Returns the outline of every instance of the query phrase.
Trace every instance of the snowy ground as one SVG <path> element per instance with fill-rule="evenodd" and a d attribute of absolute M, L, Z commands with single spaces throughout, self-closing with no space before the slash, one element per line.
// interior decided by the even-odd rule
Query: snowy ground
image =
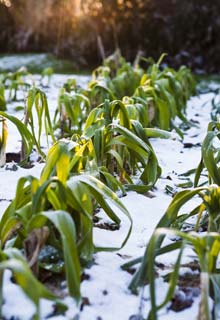
<path fill-rule="evenodd" d="M 153 197 L 144 196 L 130 191 L 127 196 L 120 199 L 130 212 L 134 225 L 131 236 L 126 245 L 122 250 L 112 253 L 97 253 L 94 257 L 95 262 L 90 269 L 85 271 L 89 279 L 83 281 L 81 286 L 82 296 L 88 298 L 87 302 L 80 314 L 80 320 L 134 320 L 131 315 L 137 315 L 141 306 L 144 316 L 148 313 L 150 307 L 149 300 L 148 287 L 144 292 L 144 299 L 139 296 L 131 295 L 127 288 L 133 276 L 120 268 L 122 264 L 143 254 L 147 243 L 156 225 L 168 206 L 172 199 L 171 195 L 167 194 L 165 189 L 166 184 L 179 191 L 178 184 L 184 182 L 178 175 L 197 166 L 200 159 L 200 148 L 198 144 L 202 142 L 207 129 L 207 125 L 210 119 L 211 104 L 209 103 L 213 95 L 211 93 L 192 98 L 188 103 L 187 118 L 193 120 L 197 125 L 186 132 L 182 143 L 174 133 L 176 138 L 172 140 L 155 139 L 151 141 L 163 171 L 162 176 L 151 193 Z M 6 271 L 4 279 L 4 297 L 3 314 L 6 319 L 15 319 L 29 320 L 34 311 L 34 305 L 25 297 L 20 288 L 10 281 L 10 273 Z M 43 164 L 37 164 L 31 169 L 18 168 L 17 172 L 7 170 L 7 167 L 0 168 L 0 216 L 14 196 L 17 181 L 23 175 L 34 175 L 39 177 Z M 96 245 L 107 246 L 119 246 L 123 239 L 129 225 L 125 217 L 121 216 L 122 222 L 120 230 L 110 231 L 94 228 L 94 237 Z M 191 307 L 181 312 L 175 313 L 167 307 L 160 312 L 160 320 L 170 320 L 197 319 L 199 297 L 195 297 Z M 56 75 L 52 78 L 51 89 L 47 92 L 49 99 L 49 107 L 54 111 L 60 86 L 68 77 Z M 18 151 L 20 147 L 20 141 L 14 126 L 9 126 L 9 134 L 8 151 Z M 65 300 L 69 307 L 65 316 L 50 317 L 50 319 L 72 319 L 78 310 L 72 300 L 68 296 Z M 158 302 L 163 300 L 168 285 L 160 276 L 157 280 L 158 290 Z M 50 302 L 42 301 L 41 311 L 43 320 L 52 312 L 52 306 Z M 172 254 L 159 258 L 168 268 L 176 258 Z M 83 85 L 87 83 L 89 77 L 77 76 L 77 82 Z M 16 103 L 9 106 L 9 112 L 15 114 L 14 107 L 20 103 Z M 192 255 L 192 251 L 186 252 L 184 262 L 191 261 L 187 254 Z M 184 148 L 184 143 L 192 143 L 196 147 Z M 193 272 L 187 269 L 181 272 Z M 22 118 L 22 112 L 17 114 Z"/>
<path fill-rule="evenodd" d="M 0 72 L 6 72 L 10 71 L 13 72 L 17 70 L 21 67 L 25 67 L 31 72 L 37 73 L 41 73 L 45 68 L 51 68 L 51 67 L 57 72 L 63 73 L 66 72 L 68 73 L 74 70 L 74 63 L 71 61 L 58 59 L 52 55 L 43 53 L 39 54 L 32 54 L 34 53 L 29 54 L 25 53 L 27 54 L 16 54 L 0 55 Z"/>

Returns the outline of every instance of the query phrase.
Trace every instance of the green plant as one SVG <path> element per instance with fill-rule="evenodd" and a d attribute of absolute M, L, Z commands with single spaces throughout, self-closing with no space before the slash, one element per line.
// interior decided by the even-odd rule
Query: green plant
<path fill-rule="evenodd" d="M 148 261 L 149 261 L 147 273 L 147 277 L 149 281 L 151 304 L 151 309 L 148 316 L 148 320 L 154 320 L 158 319 L 158 311 L 165 306 L 172 298 L 175 292 L 176 286 L 178 281 L 178 277 L 182 254 L 184 249 L 188 247 L 192 248 L 196 253 L 201 270 L 200 277 L 201 295 L 200 308 L 199 306 L 198 318 L 202 318 L 206 320 L 218 319 L 219 309 L 219 296 L 218 296 L 220 288 L 219 270 L 217 262 L 220 254 L 220 238 L 218 233 L 209 233 L 201 237 L 196 233 L 185 233 L 178 230 L 173 230 L 169 228 L 158 228 L 154 233 L 151 238 L 148 248 Z M 179 249 L 178 257 L 174 265 L 174 269 L 170 276 L 168 289 L 164 300 L 158 306 L 156 301 L 155 280 L 155 261 L 158 254 L 162 254 L 168 252 L 167 247 L 163 247 L 161 239 L 168 235 L 180 237 L 181 239 L 176 247 L 172 251 Z M 212 297 L 216 303 L 214 303 L 213 312 L 210 310 L 209 297 Z"/>
<path fill-rule="evenodd" d="M 71 159 L 67 143 L 53 146 L 49 153 L 46 164 L 39 179 L 30 176 L 21 178 L 18 182 L 15 198 L 3 214 L 0 224 L 0 236 L 2 249 L 13 247 L 25 250 L 26 258 L 33 272 L 38 275 L 39 267 L 55 272 L 61 272 L 65 271 L 69 292 L 79 303 L 80 299 L 80 281 L 81 269 L 80 264 L 91 262 L 94 251 L 104 250 L 109 251 L 118 250 L 118 247 L 95 247 L 93 241 L 93 218 L 94 210 L 97 206 L 101 207 L 112 221 L 119 225 L 120 219 L 111 207 L 109 201 L 119 208 L 121 212 L 127 216 L 131 223 L 126 236 L 120 247 L 124 246 L 130 234 L 132 226 L 132 221 L 128 212 L 118 199 L 117 195 L 108 188 L 99 180 L 92 176 L 86 175 L 71 175 Z M 59 267 L 51 261 L 44 263 L 39 263 L 39 255 L 42 249 L 49 245 L 59 252 L 60 259 L 64 262 L 64 270 L 60 262 Z M 5 267 L 10 267 L 10 259 Z M 32 241 L 37 237 L 37 243 Z"/>
<path fill-rule="evenodd" d="M 47 86 L 48 87 L 50 85 L 51 79 L 54 73 L 54 72 L 53 68 L 49 67 L 44 69 L 43 70 L 41 73 L 41 84 L 42 82 L 43 86 Z M 46 83 L 43 82 L 45 82 L 44 79 L 46 79 Z"/>
<path fill-rule="evenodd" d="M 98 166 L 101 167 L 105 166 L 110 174 L 119 176 L 121 182 L 124 183 L 127 189 L 134 190 L 141 192 L 145 192 L 151 188 L 152 188 L 160 174 L 161 170 L 158 164 L 156 156 L 148 140 L 149 131 L 141 126 L 139 122 L 134 120 L 130 121 L 129 115 L 125 105 L 120 101 L 114 101 L 110 102 L 106 100 L 105 103 L 92 110 L 86 122 L 83 135 L 91 139 L 93 143 L 95 151 Z M 131 177 L 136 175 L 137 171 L 141 171 L 140 179 L 138 184 L 134 184 Z M 155 130 L 155 136 L 159 133 Z"/>
<path fill-rule="evenodd" d="M 208 304 L 208 295 L 212 295 L 212 291 L 209 292 L 210 280 L 214 288 L 214 298 L 218 300 L 217 293 L 219 289 L 219 283 L 217 261 L 220 250 L 220 241 L 219 237 L 220 223 L 220 187 L 214 185 L 209 187 L 202 187 L 191 190 L 185 190 L 180 192 L 175 195 L 173 200 L 169 206 L 166 212 L 157 225 L 155 230 L 147 246 L 144 256 L 128 263 L 121 267 L 125 269 L 141 261 L 141 265 L 133 278 L 129 287 L 135 293 L 138 286 L 144 286 L 148 281 L 150 285 L 151 306 L 152 308 L 148 319 L 157 319 L 157 311 L 168 303 L 173 296 L 178 278 L 178 272 L 180 265 L 182 250 L 189 245 L 193 247 L 198 257 L 201 269 L 201 288 L 202 292 L 201 313 L 204 306 L 205 319 L 211 319 L 211 313 Z M 165 299 L 158 307 L 156 304 L 155 281 L 155 261 L 156 257 L 162 254 L 181 249 L 170 279 L 170 285 Z M 197 219 L 196 223 L 193 227 L 196 232 L 200 226 L 208 229 L 208 234 L 202 237 L 197 233 L 185 233 L 181 231 L 183 224 L 187 225 L 188 218 L 197 215 Z M 200 197 L 202 202 L 189 212 L 185 213 L 180 213 L 182 207 L 194 197 Z M 173 243 L 163 246 L 162 245 L 166 235 L 175 235 L 181 239 Z M 215 312 L 218 312 L 216 307 Z"/>
<path fill-rule="evenodd" d="M 58 100 L 58 107 L 56 110 L 54 118 L 54 129 L 59 128 L 61 132 L 61 137 L 74 135 L 74 133 L 81 134 L 83 127 L 87 117 L 90 110 L 90 102 L 88 98 L 82 93 L 78 93 L 77 91 L 71 91 L 71 93 L 66 92 L 65 89 L 61 89 L 61 91 Z"/>
<path fill-rule="evenodd" d="M 219 185 L 220 185 L 220 171 L 219 167 L 220 151 L 219 147 L 217 147 L 217 143 L 220 138 L 220 124 L 217 122 L 210 122 L 208 126 L 208 131 L 202 144 L 201 153 L 201 159 L 196 171 L 194 182 L 194 185 L 197 186 L 204 169 L 205 167 L 208 173 L 209 182 L 211 183 L 215 183 Z"/>
<path fill-rule="evenodd" d="M 17 99 L 17 95 L 18 91 L 22 89 L 26 91 L 27 90 L 30 88 L 30 84 L 29 83 L 25 81 L 25 76 L 30 75 L 26 69 L 27 68 L 22 67 L 21 68 L 14 72 L 13 73 L 11 72 L 4 74 L 3 84 L 9 91 L 9 100 L 14 101 L 18 100 Z"/>
<path fill-rule="evenodd" d="M 54 121 L 54 126 L 61 129 L 61 136 L 69 136 L 74 133 L 81 134 L 86 117 L 90 111 L 102 105 L 105 100 L 109 100 L 110 102 L 125 105 L 130 118 L 139 121 L 143 127 L 152 127 L 156 126 L 161 129 L 168 130 L 175 128 L 182 138 L 182 132 L 174 125 L 173 120 L 178 116 L 182 121 L 187 122 L 184 114 L 187 101 L 191 95 L 195 94 L 195 83 L 190 70 L 182 66 L 177 72 L 169 67 L 162 70 L 160 65 L 164 56 L 163 54 L 157 62 L 151 64 L 147 71 L 139 67 L 137 63 L 133 66 L 125 61 L 125 60 L 117 50 L 116 53 L 105 60 L 103 64 L 93 71 L 92 80 L 89 84 L 88 90 L 77 87 L 75 79 L 69 79 L 64 85 L 61 91 Z"/>
<path fill-rule="evenodd" d="M 46 138 L 48 144 L 48 135 L 50 135 L 54 143 L 55 141 L 49 110 L 45 93 L 38 89 L 34 87 L 29 90 L 25 106 L 24 123 L 17 118 L 5 112 L 0 111 L 0 116 L 4 117 L 13 123 L 17 128 L 22 138 L 21 155 L 21 164 L 25 164 L 28 160 L 28 158 L 31 153 L 34 145 L 36 147 L 38 152 L 44 159 L 46 156 L 44 152 L 43 152 L 41 147 L 42 133 L 43 129 L 45 130 Z M 35 123 L 34 118 L 34 112 L 36 112 L 37 123 Z"/>
<path fill-rule="evenodd" d="M 40 155 L 44 158 L 46 157 L 41 148 L 41 143 L 43 124 L 48 143 L 48 135 L 50 135 L 53 142 L 55 142 L 55 139 L 48 106 L 46 94 L 38 88 L 34 87 L 28 91 L 24 114 L 24 126 L 30 126 L 30 131 L 31 131 L 34 143 Z M 37 118 L 37 125 L 34 122 L 34 112 L 36 112 Z M 36 133 L 36 126 L 38 131 Z"/>
<path fill-rule="evenodd" d="M 40 319 L 40 299 L 45 298 L 43 299 L 53 300 L 57 301 L 57 304 L 61 304 L 56 297 L 38 281 L 31 271 L 27 262 L 25 258 L 20 251 L 14 248 L 8 248 L 0 253 L 1 258 L 0 263 L 0 315 L 2 318 L 2 309 L 3 301 L 2 296 L 3 274 L 4 270 L 8 269 L 11 270 L 15 280 L 17 284 L 21 287 L 25 294 L 30 298 L 36 307 L 36 312 L 33 316 L 33 320 L 37 320 Z"/>
<path fill-rule="evenodd" d="M 180 132 L 175 126 L 173 121 L 177 115 L 182 121 L 187 121 L 184 115 L 187 101 L 191 95 L 195 94 L 195 83 L 192 75 L 189 69 L 183 67 L 176 71 L 170 68 L 166 68 L 160 72 L 159 66 L 163 58 L 163 54 L 158 62 L 152 65 L 147 73 L 143 75 L 139 86 L 136 90 L 134 96 L 137 101 L 142 104 L 144 102 L 148 109 L 149 124 L 157 126 L 162 129 L 167 130 L 175 128 L 179 134 Z"/>
<path fill-rule="evenodd" d="M 125 96 L 132 96 L 140 83 L 141 77 L 143 73 L 143 70 L 137 66 L 133 66 L 124 59 L 121 55 L 120 51 L 116 50 L 116 51 L 113 55 L 109 57 L 103 62 L 103 66 L 99 67 L 94 70 L 92 82 L 90 83 L 90 87 L 102 89 L 106 88 L 106 93 L 109 92 L 109 96 L 102 97 L 102 100 L 107 99 L 121 99 Z"/>
<path fill-rule="evenodd" d="M 1 112 L 0 110 L 0 116 L 4 119 L 6 119 L 12 122 L 17 128 L 20 134 L 22 139 L 21 154 L 20 160 L 21 160 L 20 164 L 23 165 L 27 163 L 29 155 L 31 154 L 33 148 L 34 142 L 33 136 L 32 135 L 26 126 L 17 118 L 13 116 L 6 113 L 7 112 Z M 6 139 L 5 142 L 6 144 Z"/>
<path fill-rule="evenodd" d="M 39 179 L 32 176 L 23 177 L 18 181 L 15 198 L 4 212 L 0 224 L 0 239 L 2 258 L 0 265 L 0 270 L 7 268 L 12 270 L 17 282 L 37 306 L 36 320 L 39 312 L 39 298 L 55 299 L 36 279 L 44 269 L 54 273 L 65 274 L 69 293 L 79 304 L 81 299 L 80 282 L 83 267 L 92 261 L 94 252 L 103 250 L 112 251 L 122 248 L 129 238 L 132 228 L 132 220 L 127 210 L 120 201 L 114 191 L 134 190 L 140 192 L 146 192 L 154 186 L 162 171 L 148 137 L 170 138 L 170 133 L 164 130 L 175 128 L 173 121 L 177 115 L 182 121 L 186 121 L 184 114 L 187 100 L 194 91 L 192 75 L 188 69 L 182 68 L 177 71 L 167 68 L 162 70 L 160 65 L 164 55 L 156 63 L 152 63 L 146 72 L 136 64 L 132 66 L 118 53 L 107 59 L 102 66 L 94 71 L 92 80 L 87 91 L 77 86 L 73 78 L 66 82 L 60 92 L 57 108 L 52 126 L 46 95 L 43 91 L 34 87 L 28 91 L 25 107 L 24 123 L 1 110 L 0 114 L 3 118 L 2 135 L 0 147 L 4 158 L 7 131 L 5 118 L 17 126 L 23 140 L 22 157 L 26 162 L 35 144 L 39 154 L 47 161 Z M 195 230 L 206 223 L 209 231 L 219 232 L 220 190 L 216 187 L 187 190 L 175 196 L 165 215 L 158 224 L 157 228 L 166 227 L 179 228 L 188 223 L 188 218 L 198 214 Z M 163 247 L 164 234 L 157 237 L 157 233 L 152 236 L 143 258 L 131 263 L 143 261 L 131 284 L 130 288 L 134 291 L 151 276 L 150 286 L 151 290 L 152 311 L 150 317 L 156 318 L 158 309 L 162 307 L 156 305 L 154 285 L 154 261 L 157 255 L 184 247 L 186 238 L 182 241 Z M 120 246 L 96 247 L 93 240 L 93 227 L 97 209 L 102 209 L 110 220 L 119 227 L 121 222 L 115 207 L 126 216 L 130 223 L 127 233 Z M 188 213 L 179 215 L 180 207 L 195 196 L 201 197 L 201 204 Z M 41 148 L 43 129 L 51 138 L 54 143 L 46 156 Z M 173 294 L 181 257 L 180 253 L 172 278 L 172 283 L 163 306 Z M 29 282 L 37 287 L 37 293 L 30 293 L 30 288 L 24 280 L 26 273 Z M 17 74 L 14 79 L 15 98 L 22 75 Z M 61 136 L 67 138 L 56 141 L 53 128 L 61 130 Z M 57 261 L 52 261 L 50 250 L 56 253 Z M 43 75 L 50 77 L 52 71 L 47 69 Z M 192 239 L 188 238 L 188 243 L 193 243 Z M 41 257 L 46 253 L 47 259 Z"/>

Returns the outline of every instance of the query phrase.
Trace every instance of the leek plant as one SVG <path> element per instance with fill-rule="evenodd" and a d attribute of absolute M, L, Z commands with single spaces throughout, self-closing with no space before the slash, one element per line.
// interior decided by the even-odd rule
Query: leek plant
<path fill-rule="evenodd" d="M 0 251 L 0 311 L 0 316 L 2 319 L 2 312 L 3 298 L 2 294 L 3 276 L 5 270 L 8 269 L 11 271 L 16 282 L 22 289 L 24 292 L 34 304 L 36 308 L 36 311 L 32 319 L 35 320 L 40 320 L 40 299 L 44 299 L 56 301 L 57 305 L 61 305 L 61 302 L 44 286 L 40 283 L 33 274 L 26 260 L 19 250 L 15 248 L 8 248 Z"/>
<path fill-rule="evenodd" d="M 208 296 L 213 294 L 212 285 L 214 288 L 214 299 L 219 299 L 217 295 L 220 287 L 219 277 L 218 275 L 219 271 L 217 261 L 220 251 L 220 240 L 219 236 L 220 228 L 220 186 L 212 185 L 207 187 L 203 187 L 182 191 L 176 194 L 173 199 L 166 212 L 159 222 L 147 246 L 144 256 L 126 264 L 121 268 L 126 269 L 141 261 L 141 265 L 134 276 L 130 285 L 130 289 L 136 293 L 138 286 L 144 286 L 148 280 L 150 286 L 151 310 L 148 319 L 154 320 L 158 319 L 157 312 L 169 302 L 173 297 L 178 278 L 178 271 L 180 267 L 180 263 L 183 249 L 187 246 L 191 246 L 197 255 L 201 270 L 201 288 L 202 292 L 201 299 L 202 299 L 200 313 L 204 307 L 203 311 L 207 320 L 212 319 L 208 303 Z M 155 260 L 158 255 L 177 250 L 181 250 L 174 266 L 174 270 L 171 276 L 169 288 L 165 300 L 159 305 L 156 304 L 155 281 Z M 189 212 L 180 214 L 181 208 L 194 197 L 201 197 L 201 202 Z M 196 224 L 193 227 L 195 232 L 189 233 L 185 233 L 181 230 L 184 225 L 189 225 L 188 219 L 193 216 L 197 216 Z M 163 241 L 167 235 L 175 235 L 180 239 L 173 243 L 163 246 Z M 199 227 L 207 228 L 208 232 L 204 237 L 197 233 Z M 217 305 L 214 312 L 219 312 Z"/>
<path fill-rule="evenodd" d="M 92 74 L 92 79 L 87 89 L 82 89 L 77 86 L 74 79 L 70 79 L 64 85 L 60 94 L 54 122 L 54 128 L 61 128 L 61 137 L 76 133 L 81 134 L 86 117 L 91 110 L 103 104 L 104 100 L 115 101 L 119 101 L 126 106 L 132 119 L 137 120 L 141 123 L 143 127 L 157 127 L 161 129 L 168 130 L 175 128 L 178 133 L 182 136 L 181 131 L 175 127 L 173 120 L 178 117 L 186 123 L 185 113 L 186 103 L 190 96 L 195 94 L 195 82 L 189 69 L 182 67 L 177 71 L 170 68 L 161 69 L 161 63 L 164 55 L 161 56 L 158 62 L 151 64 L 148 70 L 144 70 L 136 64 L 133 66 L 125 61 L 119 51 L 104 61 L 103 65 L 94 70 Z"/>
<path fill-rule="evenodd" d="M 22 67 L 21 68 L 14 72 L 13 73 L 11 72 L 4 74 L 3 85 L 4 83 L 5 89 L 9 89 L 9 100 L 12 101 L 17 101 L 17 94 L 19 90 L 22 90 L 27 91 L 30 87 L 31 85 L 25 79 L 26 76 L 30 75 L 26 69 L 27 68 Z"/>
<path fill-rule="evenodd" d="M 126 188 L 130 190 L 135 190 L 141 192 L 145 192 L 153 187 L 161 173 L 156 156 L 148 139 L 149 130 L 142 127 L 143 126 L 137 121 L 130 121 L 129 114 L 127 108 L 120 100 L 111 102 L 106 99 L 105 103 L 92 110 L 86 122 L 83 134 L 86 137 L 91 139 L 93 143 L 95 151 L 98 167 L 105 167 L 110 174 L 119 176 L 120 182 L 125 184 Z M 137 175 L 137 170 L 142 172 L 140 176 L 138 184 L 134 184 L 131 177 Z M 154 135 L 157 135 L 156 130 Z"/>
<path fill-rule="evenodd" d="M 46 135 L 47 142 L 48 144 L 48 136 L 50 135 L 53 142 L 55 142 L 55 139 L 51 120 L 46 96 L 44 92 L 37 88 L 33 87 L 33 88 L 29 90 L 26 101 L 24 119 L 24 123 L 17 118 L 5 112 L 0 111 L 0 116 L 4 117 L 14 124 L 17 128 L 22 138 L 21 155 L 20 159 L 23 164 L 27 162 L 28 158 L 31 153 L 34 145 L 36 147 L 39 154 L 44 158 L 47 158 L 41 147 L 42 135 L 43 128 Z M 34 112 L 36 112 L 37 118 L 37 123 L 34 122 Z"/>
<path fill-rule="evenodd" d="M 218 144 L 220 137 L 220 124 L 217 122 L 209 122 L 207 133 L 204 140 L 202 144 L 201 153 L 201 159 L 196 171 L 194 183 L 196 187 L 197 186 L 199 182 L 204 169 L 206 169 L 208 173 L 209 182 L 211 183 L 215 183 L 220 186 L 220 173 L 219 169 L 220 151 Z"/>
<path fill-rule="evenodd" d="M 49 87 L 50 83 L 51 83 L 51 79 L 54 73 L 54 72 L 53 68 L 49 67 L 44 69 L 43 70 L 41 74 L 41 84 L 45 87 Z"/>
<path fill-rule="evenodd" d="M 217 262 L 220 256 L 220 238 L 219 233 L 211 232 L 206 235 L 200 236 L 194 232 L 186 233 L 168 228 L 158 228 L 153 235 L 148 246 L 148 253 L 147 258 L 149 262 L 148 265 L 147 276 L 149 280 L 149 286 L 151 302 L 151 309 L 148 315 L 148 320 L 159 320 L 158 311 L 167 305 L 174 296 L 178 279 L 179 271 L 181 264 L 181 260 L 184 249 L 188 247 L 194 250 L 198 260 L 201 269 L 200 276 L 200 282 L 201 294 L 198 315 L 198 319 L 211 320 L 217 320 L 219 317 L 219 300 L 220 280 L 218 263 Z M 179 249 L 179 253 L 173 271 L 170 276 L 169 285 L 164 299 L 158 306 L 156 299 L 155 276 L 155 258 L 160 254 L 170 252 L 170 247 L 168 251 L 168 246 L 162 246 L 162 240 L 166 235 L 171 236 L 181 237 L 181 240 L 175 248 L 173 246 L 172 251 Z M 209 297 L 215 301 L 213 308 L 213 310 L 210 308 Z"/>
<path fill-rule="evenodd" d="M 6 119 L 16 125 L 23 140 L 21 160 L 27 161 L 34 145 L 46 162 L 39 179 L 32 176 L 22 177 L 18 182 L 15 197 L 3 214 L 0 224 L 0 276 L 2 281 L 2 272 L 6 269 L 11 269 L 17 282 L 36 305 L 37 309 L 35 320 L 39 315 L 39 298 L 56 299 L 36 278 L 42 270 L 48 270 L 54 273 L 65 273 L 69 294 L 79 303 L 81 299 L 80 284 L 83 267 L 92 261 L 94 252 L 103 250 L 112 251 L 122 248 L 129 238 L 132 228 L 132 219 L 114 191 L 134 190 L 140 192 L 146 192 L 154 186 L 162 171 L 148 137 L 170 138 L 170 134 L 166 130 L 174 128 L 173 121 L 176 116 L 186 122 L 184 114 L 186 102 L 190 95 L 194 93 L 194 82 L 189 70 L 183 67 L 177 71 L 167 68 L 162 71 L 160 66 L 163 56 L 146 71 L 139 67 L 137 63 L 133 66 L 125 61 L 119 52 L 104 61 L 104 65 L 94 71 L 92 80 L 87 89 L 79 88 L 73 78 L 66 82 L 60 92 L 57 110 L 52 124 L 45 93 L 34 86 L 28 91 L 23 122 L 3 111 L 0 114 L 3 118 L 0 145 L 2 165 L 5 160 L 5 147 L 7 134 Z M 198 214 L 196 229 L 205 221 L 210 232 L 219 232 L 219 188 L 211 187 L 185 191 L 175 196 L 172 203 L 159 223 L 158 228 L 171 227 L 180 229 L 190 216 Z M 121 221 L 114 208 L 117 207 L 130 221 L 126 236 L 119 247 L 113 245 L 109 247 L 95 247 L 93 239 L 93 222 L 96 209 L 102 209 L 111 221 L 120 226 Z M 130 287 L 134 290 L 145 282 L 146 278 L 151 275 L 151 293 L 152 309 L 150 317 L 156 319 L 158 307 L 155 300 L 153 271 L 156 255 L 185 246 L 185 238 L 179 243 L 161 248 L 164 235 L 157 237 L 157 232 L 151 239 L 139 270 L 135 276 Z M 21 71 L 5 80 L 6 88 L 11 83 L 11 98 L 16 98 L 16 91 L 25 84 L 22 79 L 24 75 Z M 201 199 L 201 204 L 189 213 L 182 215 L 177 214 L 182 205 L 197 194 Z M 46 157 L 41 147 L 43 129 L 51 137 L 53 144 Z M 57 253 L 58 259 L 54 262 L 50 256 L 46 261 L 41 258 L 42 251 L 47 251 L 48 246 Z M 53 129 L 60 129 L 63 139 L 56 141 Z M 175 285 L 180 256 L 173 277 Z M 174 289 L 173 284 L 169 292 L 169 298 Z M 0 91 L 0 100 L 4 95 L 4 91 Z M 50 76 L 52 72 L 46 71 L 45 76 Z M 36 292 L 30 292 L 34 285 Z M 37 117 L 34 122 L 34 113 Z"/>
<path fill-rule="evenodd" d="M 143 75 L 140 85 L 136 90 L 134 96 L 136 100 L 143 105 L 143 101 L 149 110 L 151 107 L 151 117 L 150 122 L 147 126 L 150 124 L 153 126 L 157 126 L 162 129 L 167 130 L 174 128 L 178 130 L 172 121 L 178 116 L 182 121 L 187 121 L 184 114 L 187 101 L 191 95 L 195 94 L 195 84 L 192 76 L 190 72 L 187 68 L 180 68 L 177 72 L 170 68 L 167 68 L 162 71 L 159 70 L 159 62 L 152 66 L 150 75 L 147 73 Z"/>
<path fill-rule="evenodd" d="M 45 159 L 45 155 L 41 148 L 41 144 L 43 125 L 45 131 L 47 142 L 48 144 L 48 135 L 50 135 L 53 142 L 55 142 L 55 139 L 51 120 L 48 106 L 46 94 L 38 88 L 34 87 L 28 91 L 25 108 L 24 121 L 24 126 L 29 127 L 32 134 L 33 140 L 39 154 Z M 38 124 L 34 123 L 34 118 L 33 113 L 36 112 L 37 116 L 37 123 Z M 38 130 L 36 131 L 36 126 Z"/>
<path fill-rule="evenodd" d="M 44 158 L 47 158 L 41 147 L 42 135 L 43 128 L 46 134 L 47 141 L 48 143 L 48 135 L 50 135 L 54 143 L 55 141 L 49 110 L 45 93 L 38 89 L 34 87 L 28 91 L 28 94 L 25 107 L 24 122 L 13 116 L 5 112 L 0 111 L 0 116 L 4 117 L 14 124 L 17 128 L 20 134 L 22 139 L 21 154 L 20 159 L 22 164 L 26 164 L 34 146 L 36 147 L 39 154 Z M 37 123 L 34 122 L 34 111 L 37 115 Z"/>
<path fill-rule="evenodd" d="M 76 133 L 81 134 L 85 122 L 87 117 L 90 110 L 90 102 L 88 98 L 82 93 L 76 91 L 72 91 L 69 93 L 63 88 L 60 93 L 58 100 L 58 107 L 56 110 L 54 120 L 54 129 L 60 128 L 60 134 L 62 138 L 66 136 L 69 137 Z"/>
<path fill-rule="evenodd" d="M 89 85 L 93 87 L 96 86 L 102 86 L 103 88 L 107 88 L 116 99 L 121 99 L 125 96 L 132 96 L 139 85 L 144 71 L 137 66 L 133 66 L 129 63 L 121 56 L 120 52 L 116 51 L 115 54 L 106 59 L 103 66 L 99 67 L 93 72 L 92 77 L 92 81 Z M 104 98 L 110 98 L 109 96 Z"/>
<path fill-rule="evenodd" d="M 94 177 L 86 174 L 78 175 L 71 175 L 70 171 L 71 167 L 71 157 L 66 143 L 55 145 L 49 152 L 46 164 L 39 179 L 30 176 L 21 178 L 18 182 L 15 198 L 3 214 L 0 224 L 0 231 L 1 247 L 4 252 L 6 248 L 14 248 L 27 249 L 30 245 L 31 240 L 35 233 L 39 233 L 37 244 L 33 250 L 25 250 L 26 254 L 26 260 L 34 273 L 41 268 L 55 272 L 65 272 L 66 276 L 69 293 L 78 302 L 80 302 L 80 287 L 81 265 L 90 262 L 95 251 L 105 250 L 108 251 L 118 250 L 118 247 L 95 247 L 93 241 L 93 219 L 94 209 L 98 206 L 102 208 L 110 219 L 119 225 L 120 219 L 115 212 L 109 205 L 109 201 L 113 203 L 130 221 L 130 226 L 126 236 L 120 247 L 124 246 L 130 234 L 132 226 L 132 221 L 128 212 L 122 204 L 115 193 L 105 186 L 101 181 Z M 53 261 L 41 264 L 39 260 L 40 249 L 48 246 L 49 245 L 59 252 L 60 259 L 65 263 L 56 265 Z M 0 263 L 0 269 L 9 268 L 13 268 L 13 260 L 9 259 L 8 262 L 4 262 Z M 26 281 L 20 285 L 25 292 L 29 294 Z M 20 269 L 23 274 L 27 271 L 25 265 Z M 42 288 L 38 295 L 43 294 Z M 36 297 L 33 293 L 30 297 Z M 17 271 L 15 268 L 15 276 Z"/>
<path fill-rule="evenodd" d="M 31 133 L 25 125 L 17 118 L 5 112 L 1 112 L 0 110 L 0 116 L 6 119 L 14 124 L 18 130 L 21 137 L 22 143 L 21 149 L 21 153 L 20 160 L 21 160 L 20 164 L 22 165 L 26 165 L 28 161 L 28 157 L 29 157 L 32 151 L 34 143 L 34 141 L 33 137 Z"/>

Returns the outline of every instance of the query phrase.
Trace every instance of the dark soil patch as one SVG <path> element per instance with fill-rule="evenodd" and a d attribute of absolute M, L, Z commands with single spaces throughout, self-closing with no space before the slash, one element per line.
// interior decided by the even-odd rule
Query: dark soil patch
<path fill-rule="evenodd" d="M 195 143 L 197 144 L 189 143 L 185 143 L 183 144 L 184 148 L 190 148 L 197 147 L 201 147 L 201 143 Z"/>
<path fill-rule="evenodd" d="M 59 274 L 54 275 L 52 272 L 48 272 L 44 271 L 45 272 L 41 272 L 40 277 L 41 282 L 54 294 L 60 298 L 63 298 L 67 296 L 69 294 L 63 290 L 63 283 L 65 280 L 65 279 L 64 275 L 57 275 Z"/>
<path fill-rule="evenodd" d="M 90 275 L 85 273 L 84 271 L 81 276 L 81 282 L 85 281 L 86 279 L 86 281 L 90 280 Z"/>
<path fill-rule="evenodd" d="M 88 297 L 82 297 L 82 302 L 80 306 L 80 311 L 84 311 L 83 310 L 85 306 L 90 306 L 91 304 Z"/>
<path fill-rule="evenodd" d="M 14 153 L 6 153 L 6 163 L 15 162 L 15 163 L 19 163 L 20 161 L 20 153 L 16 153 L 12 152 Z"/>
<path fill-rule="evenodd" d="M 94 228 L 95 227 L 102 229 L 111 231 L 115 231 L 120 229 L 120 226 L 117 224 L 113 223 L 109 223 L 103 222 L 105 223 L 100 223 L 94 224 Z"/>
<path fill-rule="evenodd" d="M 192 306 L 192 305 L 196 296 L 197 298 L 200 293 L 200 275 L 199 273 L 197 274 L 187 273 L 179 277 L 178 284 L 178 289 L 175 294 L 171 302 L 171 304 L 169 308 L 170 309 L 177 312 L 181 311 Z"/>

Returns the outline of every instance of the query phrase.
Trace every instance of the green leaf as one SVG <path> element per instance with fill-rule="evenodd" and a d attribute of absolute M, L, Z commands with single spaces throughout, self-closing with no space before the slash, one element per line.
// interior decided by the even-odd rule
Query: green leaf
<path fill-rule="evenodd" d="M 58 230 L 60 234 L 62 242 L 63 251 L 67 281 L 69 292 L 70 295 L 75 298 L 78 303 L 81 297 L 80 292 L 80 265 L 79 260 L 76 243 L 76 235 L 75 226 L 73 221 L 71 217 L 67 212 L 59 210 L 60 211 L 47 211 L 40 213 L 49 219 L 55 226 Z"/>

